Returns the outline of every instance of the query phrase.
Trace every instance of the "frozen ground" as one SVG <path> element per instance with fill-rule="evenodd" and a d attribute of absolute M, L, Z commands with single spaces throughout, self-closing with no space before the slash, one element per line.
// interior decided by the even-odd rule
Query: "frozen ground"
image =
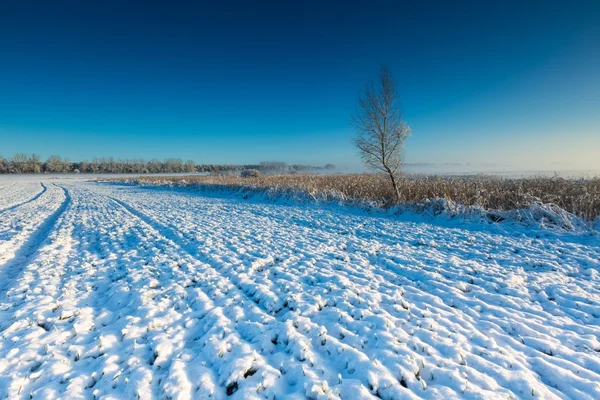
<path fill-rule="evenodd" d="M 597 236 L 535 232 L 521 228 L 374 216 L 336 206 L 286 205 L 214 195 L 79 182 L 75 180 L 0 180 L 0 398 L 144 398 L 370 398 L 559 398 L 600 399 L 600 242 Z"/>

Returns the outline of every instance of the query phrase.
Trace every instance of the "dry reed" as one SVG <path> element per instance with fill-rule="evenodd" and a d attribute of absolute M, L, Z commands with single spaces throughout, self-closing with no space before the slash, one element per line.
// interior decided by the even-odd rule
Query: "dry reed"
<path fill-rule="evenodd" d="M 400 179 L 401 204 L 413 204 L 436 199 L 443 199 L 460 205 L 481 207 L 486 210 L 496 210 L 500 211 L 526 208 L 534 204 L 552 204 L 585 220 L 594 221 L 600 214 L 600 178 L 580 179 L 567 179 L 556 177 L 536 177 L 515 179 L 487 176 L 405 176 Z M 285 175 L 262 175 L 257 177 L 221 176 L 147 176 L 133 179 L 143 184 L 184 184 L 223 185 L 231 187 L 249 187 L 255 189 L 299 190 L 315 196 L 332 195 L 351 201 L 369 200 L 386 207 L 398 204 L 388 180 L 383 175 L 369 174 L 320 175 L 316 174 L 289 174 Z"/>

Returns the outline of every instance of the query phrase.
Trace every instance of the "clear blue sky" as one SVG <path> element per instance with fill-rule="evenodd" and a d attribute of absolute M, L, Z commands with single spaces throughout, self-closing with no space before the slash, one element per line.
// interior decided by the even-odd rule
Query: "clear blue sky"
<path fill-rule="evenodd" d="M 99 156 L 159 158 L 176 157 L 209 163 L 252 163 L 271 158 L 296 163 L 359 165 L 359 160 L 351 145 L 350 118 L 358 92 L 377 71 L 379 63 L 387 63 L 399 83 L 405 118 L 414 131 L 405 149 L 408 163 L 467 163 L 543 169 L 600 168 L 600 1 L 440 2 L 282 2 L 216 2 L 211 6 L 198 2 L 32 2 L 1 2 L 0 7 L 0 155 L 9 156 L 16 152 L 58 154 L 77 160 Z"/>

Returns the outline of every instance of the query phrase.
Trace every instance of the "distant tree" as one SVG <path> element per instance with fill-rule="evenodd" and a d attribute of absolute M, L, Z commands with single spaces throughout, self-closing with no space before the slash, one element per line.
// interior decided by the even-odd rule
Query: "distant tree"
<path fill-rule="evenodd" d="M 90 172 L 90 166 L 91 164 L 86 160 L 85 160 L 78 163 L 74 163 L 73 166 L 73 171 L 77 170 L 81 173 L 86 173 Z"/>
<path fill-rule="evenodd" d="M 288 164 L 284 162 L 278 161 L 263 161 L 259 163 L 259 168 L 260 170 L 281 171 L 287 171 L 289 168 Z"/>
<path fill-rule="evenodd" d="M 103 165 L 102 172 L 109 173 L 118 173 L 119 171 L 116 163 L 112 157 L 105 157 L 107 158 L 102 158 L 102 163 Z"/>
<path fill-rule="evenodd" d="M 7 159 L 0 155 L 0 173 L 5 174 L 10 172 L 9 163 L 9 162 Z"/>
<path fill-rule="evenodd" d="M 365 165 L 388 175 L 397 199 L 401 198 L 395 175 L 400 171 L 403 161 L 403 148 L 405 140 L 411 133 L 410 127 L 403 122 L 397 91 L 397 85 L 387 67 L 381 66 L 377 81 L 371 81 L 366 87 L 363 93 L 359 95 L 357 108 L 353 116 L 353 123 L 356 130 L 354 142 Z"/>
<path fill-rule="evenodd" d="M 60 173 L 69 171 L 68 160 L 63 160 L 60 156 L 56 155 L 51 155 L 44 164 L 44 171 L 51 173 Z"/>
<path fill-rule="evenodd" d="M 27 162 L 27 172 L 32 173 L 40 173 L 42 168 L 42 164 L 40 156 L 36 154 L 31 154 L 28 159 Z"/>
<path fill-rule="evenodd" d="M 63 160 L 62 167 L 62 171 L 60 172 L 68 173 L 66 172 L 71 172 L 73 168 L 72 169 L 72 164 L 70 160 L 68 158 L 64 158 Z"/>
<path fill-rule="evenodd" d="M 29 158 L 26 154 L 22 153 L 18 153 L 20 154 L 15 154 L 13 157 L 13 162 L 15 169 L 19 171 L 21 173 L 29 173 Z"/>
<path fill-rule="evenodd" d="M 28 172 L 27 169 L 28 156 L 24 153 L 18 153 L 13 155 L 10 165 L 10 172 L 15 173 L 24 173 Z"/>
<path fill-rule="evenodd" d="M 135 161 L 135 165 L 134 170 L 135 168 L 136 173 L 143 173 L 145 174 L 149 172 L 148 168 L 147 163 L 144 159 L 139 158 L 134 160 Z"/>
<path fill-rule="evenodd" d="M 179 158 L 170 158 L 165 160 L 164 165 L 164 171 L 162 172 L 171 173 L 177 173 L 184 172 L 184 166 L 183 161 Z"/>
<path fill-rule="evenodd" d="M 336 168 L 337 167 L 333 164 L 329 163 L 324 166 L 325 171 L 326 170 L 335 170 Z"/>
<path fill-rule="evenodd" d="M 92 173 L 98 173 L 100 170 L 100 161 L 97 157 L 93 157 L 91 162 L 89 166 L 89 172 Z"/>
<path fill-rule="evenodd" d="M 185 163 L 184 170 L 185 168 L 185 172 L 196 172 L 195 163 L 193 160 L 187 160 Z"/>

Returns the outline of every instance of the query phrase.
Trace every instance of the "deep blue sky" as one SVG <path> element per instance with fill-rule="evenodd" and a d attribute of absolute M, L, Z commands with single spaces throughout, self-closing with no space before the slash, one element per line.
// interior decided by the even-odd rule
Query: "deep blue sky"
<path fill-rule="evenodd" d="M 131 2 L 15 2 L 1 1 L 0 6 L 0 155 L 9 156 L 16 152 L 35 152 L 45 157 L 54 153 L 77 160 L 99 156 L 159 158 L 176 157 L 209 163 L 251 163 L 273 158 L 295 163 L 358 165 L 359 161 L 351 145 L 350 117 L 359 91 L 377 71 L 380 62 L 389 65 L 399 84 L 405 118 L 414 131 L 406 146 L 407 162 L 503 165 L 497 168 L 575 169 L 600 167 L 600 1 L 498 2 L 280 2 L 151 3 Z"/>

